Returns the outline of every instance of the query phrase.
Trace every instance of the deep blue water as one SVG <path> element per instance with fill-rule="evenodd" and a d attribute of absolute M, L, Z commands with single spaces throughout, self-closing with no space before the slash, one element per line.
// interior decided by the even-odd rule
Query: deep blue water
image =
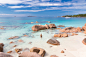
<path fill-rule="evenodd" d="M 4 22 L 2 23 L 0 23 L 0 26 L 15 26 L 13 25 L 19 26 L 23 26 L 27 25 L 32 26 L 36 24 L 36 23 L 31 24 L 30 22 L 34 22 L 38 21 L 39 23 L 37 24 L 43 24 L 41 25 L 50 24 L 45 21 L 51 21 L 51 23 L 53 23 L 57 25 L 61 25 L 70 26 L 75 26 L 79 27 L 77 26 L 82 27 L 86 22 L 86 18 L 67 18 L 69 19 L 63 18 L 58 18 L 50 17 L 52 18 L 46 17 L 0 17 L 0 22 Z M 29 24 L 24 24 L 27 22 Z"/>

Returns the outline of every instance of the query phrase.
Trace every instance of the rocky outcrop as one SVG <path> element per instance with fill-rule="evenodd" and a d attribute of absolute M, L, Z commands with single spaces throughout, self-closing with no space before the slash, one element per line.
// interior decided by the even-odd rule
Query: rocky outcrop
<path fill-rule="evenodd" d="M 56 28 L 56 25 L 54 24 L 49 24 L 49 27 L 52 28 Z"/>
<path fill-rule="evenodd" d="M 36 25 L 32 26 L 32 30 L 35 31 L 39 31 L 40 30 L 52 28 L 56 28 L 55 24 L 51 24 L 47 25 L 48 24 L 44 25 Z"/>
<path fill-rule="evenodd" d="M 45 24 L 45 26 L 48 30 L 50 28 L 49 25 Z"/>
<path fill-rule="evenodd" d="M 57 57 L 59 56 L 53 55 L 49 56 L 52 57 Z"/>
<path fill-rule="evenodd" d="M 8 38 L 9 39 L 14 39 L 19 38 L 19 36 L 16 36 Z"/>
<path fill-rule="evenodd" d="M 85 24 L 82 28 L 83 31 L 86 31 L 86 22 Z"/>
<path fill-rule="evenodd" d="M 42 25 L 34 25 L 32 28 L 33 31 L 37 31 L 45 29 L 47 29 L 46 26 Z"/>
<path fill-rule="evenodd" d="M 54 37 L 68 37 L 68 34 L 66 33 L 61 33 L 57 34 L 54 34 Z"/>
<path fill-rule="evenodd" d="M 85 39 L 84 38 L 82 42 L 85 46 L 86 44 L 86 38 Z"/>
<path fill-rule="evenodd" d="M 15 49 L 15 52 L 19 54 L 20 51 L 22 51 L 21 47 L 20 49 L 16 48 L 18 49 Z"/>
<path fill-rule="evenodd" d="M 60 36 L 63 37 L 68 37 L 68 34 L 66 33 L 64 33 Z"/>
<path fill-rule="evenodd" d="M 46 42 L 49 44 L 56 45 L 60 45 L 60 42 L 58 40 L 54 39 L 50 39 Z"/>
<path fill-rule="evenodd" d="M 86 31 L 84 31 L 84 34 L 86 34 Z"/>
<path fill-rule="evenodd" d="M 25 51 L 27 52 L 23 52 L 18 56 L 21 57 L 42 57 L 40 55 L 35 52 L 31 52 Z"/>
<path fill-rule="evenodd" d="M 54 37 L 61 37 L 61 34 L 54 34 Z"/>
<path fill-rule="evenodd" d="M 58 25 L 58 27 L 66 27 L 63 25 Z"/>
<path fill-rule="evenodd" d="M 0 43 L 0 52 L 3 52 L 3 48 L 4 44 L 2 43 Z"/>
<path fill-rule="evenodd" d="M 81 32 L 83 30 L 79 27 L 76 28 L 72 27 L 66 27 L 68 28 L 62 29 L 59 31 L 62 32 L 71 33 L 76 32 Z"/>
<path fill-rule="evenodd" d="M 6 53 L 0 52 L 0 57 L 14 57 L 12 56 L 11 55 Z"/>
<path fill-rule="evenodd" d="M 30 52 L 35 52 L 43 57 L 44 57 L 44 56 L 46 52 L 45 50 L 41 48 L 34 47 L 30 49 Z"/>

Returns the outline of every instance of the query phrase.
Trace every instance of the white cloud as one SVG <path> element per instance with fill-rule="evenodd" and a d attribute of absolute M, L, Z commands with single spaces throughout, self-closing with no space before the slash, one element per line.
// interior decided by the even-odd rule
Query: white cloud
<path fill-rule="evenodd" d="M 22 3 L 28 1 L 33 1 L 31 0 L 0 0 L 0 4 L 17 4 Z"/>
<path fill-rule="evenodd" d="M 51 1 L 49 0 L 40 0 L 43 1 Z"/>
<path fill-rule="evenodd" d="M 8 8 L 23 8 L 25 6 L 8 6 Z"/>
<path fill-rule="evenodd" d="M 61 6 L 61 4 L 59 3 L 39 3 L 35 4 L 32 5 L 36 6 Z"/>
<path fill-rule="evenodd" d="M 8 6 L 8 8 L 23 8 L 30 7 L 32 6 Z"/>
<path fill-rule="evenodd" d="M 15 17 L 13 16 L 20 17 L 24 17 L 29 15 L 31 14 L 0 14 L 0 17 Z"/>
<path fill-rule="evenodd" d="M 15 10 L 15 12 L 36 12 L 43 11 L 45 10 Z"/>

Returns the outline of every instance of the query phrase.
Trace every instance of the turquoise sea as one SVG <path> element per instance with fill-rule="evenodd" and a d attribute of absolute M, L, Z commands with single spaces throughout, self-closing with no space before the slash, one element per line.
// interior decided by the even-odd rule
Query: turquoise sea
<path fill-rule="evenodd" d="M 22 39 L 24 41 L 26 42 L 24 43 L 30 42 L 30 40 L 32 40 L 36 41 L 38 38 L 37 39 L 38 35 L 40 35 L 37 31 L 35 35 L 34 33 L 36 32 L 33 32 L 31 28 L 32 28 L 33 25 L 37 25 L 41 24 L 39 25 L 51 24 L 45 21 L 49 21 L 57 26 L 60 25 L 65 25 L 67 27 L 71 27 L 69 26 L 76 27 L 80 27 L 84 26 L 84 25 L 86 22 L 86 18 L 65 18 L 61 17 L 63 18 L 49 17 L 0 17 L 0 26 L 1 28 L 4 27 L 4 29 L 0 29 L 0 42 L 5 44 L 4 48 L 4 52 L 6 52 L 11 49 L 11 50 L 15 49 L 11 47 L 16 44 L 19 45 L 24 45 L 19 47 L 23 47 L 26 46 L 21 43 L 18 43 L 17 40 Z M 7 38 L 13 37 L 14 36 L 19 36 L 19 39 L 16 39 L 10 40 Z M 12 41 L 17 42 L 12 44 L 9 45 L 9 42 L 11 42 Z M 21 37 L 24 35 L 28 35 L 28 37 Z M 50 30 L 44 30 L 48 33 Z M 40 22 L 39 23 L 35 23 L 36 21 Z M 55 33 L 57 32 L 55 29 Z M 41 33 L 44 32 L 43 30 Z M 34 23 L 30 23 L 33 22 L 34 22 Z M 53 34 L 54 34 L 54 33 L 50 33 Z"/>

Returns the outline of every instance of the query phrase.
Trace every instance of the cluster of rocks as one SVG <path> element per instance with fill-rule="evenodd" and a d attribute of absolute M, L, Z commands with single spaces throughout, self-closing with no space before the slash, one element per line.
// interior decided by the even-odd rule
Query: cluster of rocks
<path fill-rule="evenodd" d="M 44 25 L 36 25 L 32 26 L 32 30 L 35 31 L 37 31 L 45 29 L 56 28 L 56 26 L 57 25 L 53 24 L 46 25 L 48 24 Z"/>
<path fill-rule="evenodd" d="M 54 37 L 68 37 L 68 34 L 66 33 L 61 33 L 57 34 L 54 34 Z"/>
<path fill-rule="evenodd" d="M 82 29 L 86 35 L 86 23 L 82 28 Z"/>
<path fill-rule="evenodd" d="M 84 31 L 85 35 L 86 33 L 86 23 L 82 28 L 78 27 L 77 28 L 73 27 L 68 27 L 64 29 L 61 29 L 60 32 L 71 33 L 75 33 Z"/>
<path fill-rule="evenodd" d="M 41 48 L 34 47 L 30 49 L 30 52 L 29 51 L 25 51 L 20 54 L 19 54 L 19 57 L 44 57 L 45 53 L 47 52 L 43 49 Z M 20 51 L 22 51 L 20 50 Z M 18 49 L 19 50 L 19 49 Z M 18 52 L 19 52 L 19 51 Z"/>
<path fill-rule="evenodd" d="M 0 43 L 0 57 L 14 57 L 6 53 L 3 53 L 3 48 L 4 44 L 2 43 Z"/>
<path fill-rule="evenodd" d="M 9 38 L 7 39 L 15 39 L 20 37 L 18 36 L 14 36 Z"/>
<path fill-rule="evenodd" d="M 75 28 L 76 27 L 68 27 L 64 29 L 59 30 L 61 31 L 59 32 L 71 33 L 81 32 L 83 30 L 79 27 Z"/>

